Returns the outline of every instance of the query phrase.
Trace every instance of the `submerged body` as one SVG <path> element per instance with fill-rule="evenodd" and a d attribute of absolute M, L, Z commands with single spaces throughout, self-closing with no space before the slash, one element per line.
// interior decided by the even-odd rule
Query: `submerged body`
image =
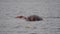
<path fill-rule="evenodd" d="M 41 17 L 34 15 L 30 16 L 26 19 L 29 21 L 39 21 L 43 20 Z"/>
<path fill-rule="evenodd" d="M 35 15 L 33 15 L 28 17 L 22 16 L 18 16 L 15 18 L 22 18 L 28 21 L 39 21 L 44 20 L 40 17 Z"/>

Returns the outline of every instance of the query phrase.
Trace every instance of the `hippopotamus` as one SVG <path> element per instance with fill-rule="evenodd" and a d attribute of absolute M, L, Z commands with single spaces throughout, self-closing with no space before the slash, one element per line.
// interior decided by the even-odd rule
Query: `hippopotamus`
<path fill-rule="evenodd" d="M 27 17 L 25 16 L 18 16 L 15 18 L 20 18 L 21 19 L 22 18 L 26 20 L 27 21 L 39 21 L 44 20 L 42 18 L 36 15 L 32 15 Z"/>

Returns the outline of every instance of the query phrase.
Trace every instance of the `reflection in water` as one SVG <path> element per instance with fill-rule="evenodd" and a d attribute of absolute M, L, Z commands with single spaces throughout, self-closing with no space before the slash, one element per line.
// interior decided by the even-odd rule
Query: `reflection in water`
<path fill-rule="evenodd" d="M 59 30 L 56 32 L 60 32 L 60 28 L 56 28 Z"/>
<path fill-rule="evenodd" d="M 29 31 L 17 31 L 17 33 L 27 33 Z"/>
<path fill-rule="evenodd" d="M 0 33 L 14 33 L 12 32 L 19 33 L 27 33 L 27 31 L 0 31 Z"/>
<path fill-rule="evenodd" d="M 60 18 L 60 17 L 42 17 L 45 18 Z"/>
<path fill-rule="evenodd" d="M 38 34 L 36 33 L 29 33 L 32 34 Z"/>

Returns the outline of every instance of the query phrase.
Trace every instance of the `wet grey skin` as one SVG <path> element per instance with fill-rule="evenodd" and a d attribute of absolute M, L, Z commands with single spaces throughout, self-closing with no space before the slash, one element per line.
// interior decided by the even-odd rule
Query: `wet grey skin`
<path fill-rule="evenodd" d="M 36 15 L 32 15 L 31 17 L 30 15 L 27 19 L 27 21 L 42 21 L 44 19 Z"/>

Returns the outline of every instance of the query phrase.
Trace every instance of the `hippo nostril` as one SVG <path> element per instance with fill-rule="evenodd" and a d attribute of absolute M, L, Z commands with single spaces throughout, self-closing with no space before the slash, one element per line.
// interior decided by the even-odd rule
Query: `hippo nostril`
<path fill-rule="evenodd" d="M 23 16 L 18 16 L 15 18 L 23 18 Z"/>

